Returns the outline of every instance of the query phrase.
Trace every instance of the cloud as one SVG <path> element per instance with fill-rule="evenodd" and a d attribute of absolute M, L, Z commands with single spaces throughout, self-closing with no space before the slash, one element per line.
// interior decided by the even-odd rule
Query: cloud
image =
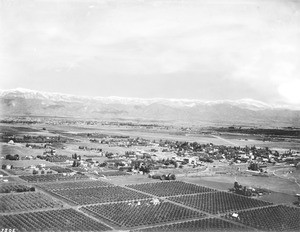
<path fill-rule="evenodd" d="M 129 94 L 133 92 L 144 98 L 143 91 L 136 91 L 136 86 L 143 88 L 146 82 L 149 93 L 156 97 L 162 96 L 166 97 L 201 98 L 206 97 L 201 93 L 206 93 L 208 98 L 258 98 L 271 103 L 275 101 L 295 104 L 294 96 L 287 96 L 286 89 L 299 77 L 300 27 L 299 3 L 292 1 L 219 0 L 203 1 L 156 1 L 155 4 L 135 0 L 123 2 L 113 1 L 61 1 L 54 4 L 50 1 L 25 1 L 2 10 L 1 39 L 2 62 L 6 64 L 0 66 L 2 75 L 10 79 L 1 83 L 4 87 L 13 88 L 21 84 L 30 89 L 29 83 L 47 83 L 50 91 L 61 84 L 69 83 L 68 92 L 76 92 L 78 85 L 73 83 L 93 82 L 110 83 L 110 89 L 115 90 L 114 95 L 125 94 L 119 85 L 124 82 Z M 97 88 L 89 85 L 81 85 L 87 93 L 98 94 Z M 169 83 L 172 79 L 174 82 L 164 89 L 156 87 L 162 83 Z M 183 80 L 192 85 L 184 88 Z M 84 81 L 79 79 L 84 77 Z"/>
<path fill-rule="evenodd" d="M 279 84 L 278 90 L 281 95 L 290 103 L 297 105 L 300 105 L 300 90 L 299 92 L 300 84 L 300 80 L 298 79 L 293 79 L 295 80 L 290 80 L 280 85 Z"/>

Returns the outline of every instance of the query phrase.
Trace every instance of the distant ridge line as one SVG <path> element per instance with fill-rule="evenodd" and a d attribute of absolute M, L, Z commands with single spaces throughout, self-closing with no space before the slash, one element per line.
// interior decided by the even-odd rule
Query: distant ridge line
<path fill-rule="evenodd" d="M 123 104 L 127 104 L 148 105 L 157 103 L 166 104 L 170 103 L 174 106 L 188 107 L 192 107 L 196 105 L 208 105 L 229 104 L 237 106 L 242 105 L 247 105 L 256 107 L 262 109 L 269 109 L 278 108 L 282 109 L 284 108 L 289 109 L 290 107 L 286 105 L 282 105 L 268 104 L 264 102 L 248 98 L 245 98 L 237 100 L 210 100 L 188 99 L 162 98 L 143 98 L 125 97 L 113 96 L 105 97 L 97 96 L 93 97 L 89 96 L 84 96 L 54 92 L 46 92 L 33 90 L 22 88 L 15 88 L 17 89 L 0 90 L 0 97 L 15 97 L 19 96 L 28 99 L 32 99 L 36 98 L 41 99 L 47 99 L 57 101 L 64 101 L 83 100 L 85 99 L 99 101 L 108 101 L 108 103 L 116 102 Z"/>

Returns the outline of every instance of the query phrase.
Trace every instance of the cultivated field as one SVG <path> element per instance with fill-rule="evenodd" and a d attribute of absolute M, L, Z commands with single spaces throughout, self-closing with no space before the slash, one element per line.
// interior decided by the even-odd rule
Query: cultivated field
<path fill-rule="evenodd" d="M 300 209 L 283 205 L 279 205 L 275 206 L 264 208 L 242 211 L 239 212 L 239 218 L 234 218 L 229 215 L 226 215 L 226 218 L 243 223 L 244 224 L 256 228 L 260 230 L 275 231 L 300 231 Z"/>
<path fill-rule="evenodd" d="M 127 228 L 141 226 L 147 226 L 159 223 L 163 223 L 173 221 L 181 220 L 185 219 L 198 218 L 205 216 L 206 215 L 168 202 L 160 202 L 156 205 L 150 202 L 152 200 L 144 200 L 142 201 L 135 201 L 118 203 L 106 204 L 87 206 L 82 208 L 83 211 L 88 211 L 93 215 L 97 217 L 106 219 L 111 221 L 117 225 L 121 227 L 125 227 Z"/>
<path fill-rule="evenodd" d="M 111 230 L 109 227 L 88 217 L 85 215 L 73 209 L 62 209 L 58 210 L 54 210 L 35 212 L 19 214 L 9 215 L 0 216 L 1 227 L 13 230 L 14 229 L 17 231 L 104 231 Z"/>
<path fill-rule="evenodd" d="M 174 223 L 161 226 L 147 228 L 147 229 L 134 230 L 134 232 L 160 232 L 164 231 L 169 232 L 173 232 L 177 231 L 179 232 L 183 231 L 187 232 L 210 231 L 242 231 L 252 231 L 251 229 L 238 225 L 231 223 L 227 221 L 216 218 L 204 218 L 206 219 L 195 220 L 178 223 Z"/>
<path fill-rule="evenodd" d="M 84 189 L 100 187 L 109 186 L 113 186 L 111 183 L 98 180 L 99 181 L 83 181 L 69 182 L 55 183 L 39 184 L 38 186 L 49 191 L 67 190 L 78 189 Z"/>
<path fill-rule="evenodd" d="M 95 204 L 100 203 L 114 202 L 141 199 L 150 198 L 147 195 L 131 190 L 118 186 L 113 187 L 109 186 L 105 187 L 98 187 L 78 189 L 57 190 L 51 192 L 70 201 L 79 205 Z"/>
<path fill-rule="evenodd" d="M 0 209 L 1 214 L 2 213 L 6 213 L 24 211 L 47 208 L 52 208 L 63 207 L 62 203 L 59 202 L 41 193 L 18 193 L 20 194 L 0 195 L 1 208 Z"/>
<path fill-rule="evenodd" d="M 34 175 L 20 176 L 20 178 L 28 182 L 46 182 L 63 181 L 80 180 L 84 179 L 88 179 L 88 177 L 84 175 L 80 175 L 76 174 L 71 176 L 67 175 L 59 174 L 52 174 L 50 175 Z"/>
<path fill-rule="evenodd" d="M 219 214 L 224 213 L 230 211 L 235 211 L 244 209 L 260 207 L 264 206 L 271 205 L 271 203 L 258 200 L 226 192 L 215 192 L 211 193 L 207 193 L 191 195 L 173 197 L 167 198 L 178 203 L 186 205 L 193 208 L 213 214 Z"/>
<path fill-rule="evenodd" d="M 134 185 L 128 185 L 130 188 L 144 192 L 157 196 L 162 197 L 177 195 L 193 194 L 196 193 L 211 192 L 215 191 L 215 190 L 208 188 L 183 182 L 177 181 L 168 181 L 166 182 L 149 183 Z"/>
<path fill-rule="evenodd" d="M 0 193 L 5 193 L 18 192 L 22 192 L 35 191 L 35 189 L 31 187 L 21 184 L 14 184 L 9 183 L 5 184 L 1 184 L 0 187 Z"/>

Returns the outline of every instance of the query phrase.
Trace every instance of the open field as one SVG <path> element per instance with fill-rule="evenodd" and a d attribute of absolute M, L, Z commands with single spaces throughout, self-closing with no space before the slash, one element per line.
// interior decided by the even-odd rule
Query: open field
<path fill-rule="evenodd" d="M 192 134 L 186 133 L 180 134 L 167 131 L 151 131 L 143 129 L 134 128 L 122 128 L 115 126 L 103 126 L 102 124 L 101 129 L 86 126 L 82 127 L 72 127 L 74 131 L 82 133 L 86 132 L 87 133 L 92 131 L 110 135 L 122 135 L 136 137 L 142 137 L 148 139 L 154 140 L 161 139 L 166 139 L 173 140 L 194 142 L 195 141 L 202 143 L 211 143 L 219 145 L 251 146 L 275 148 L 292 149 L 300 149 L 300 141 L 294 141 L 270 142 L 263 142 L 260 136 L 246 135 L 242 134 L 236 135 L 228 135 L 230 134 L 216 136 L 208 134 Z M 62 130 L 68 131 L 68 127 L 61 127 Z M 59 133 L 59 130 L 53 130 L 54 133 Z"/>
<path fill-rule="evenodd" d="M 290 195 L 294 195 L 300 192 L 300 189 L 298 185 L 293 181 L 279 178 L 275 176 L 266 177 L 252 176 L 239 176 L 237 175 L 233 176 L 229 176 L 223 175 L 221 176 L 215 176 L 201 177 L 201 179 L 208 181 L 218 182 L 223 183 L 227 183 L 232 186 L 232 185 L 235 180 L 242 184 L 242 185 L 256 187 L 261 188 L 265 188 L 272 191 L 277 192 L 285 193 Z"/>
<path fill-rule="evenodd" d="M 181 177 L 183 178 L 179 178 L 179 179 L 184 181 L 201 185 L 207 187 L 212 188 L 223 191 L 228 191 L 228 189 L 233 187 L 233 185 L 234 177 L 231 182 L 220 182 L 220 178 L 209 178 L 201 177 L 202 178 L 196 177 Z M 296 195 L 290 194 L 271 191 L 271 193 L 269 194 L 258 197 L 258 199 L 276 204 L 293 204 L 297 199 Z M 255 181 L 254 181 L 250 183 L 248 182 L 250 186 L 257 186 Z M 215 182 L 215 179 L 219 180 Z M 263 178 L 261 177 L 255 177 L 258 178 Z M 243 184 L 245 183 L 241 182 L 239 182 Z"/>
<path fill-rule="evenodd" d="M 26 128 L 29 130 L 33 130 L 36 132 L 47 133 L 47 135 L 60 135 L 64 136 L 68 135 L 69 138 L 76 139 L 82 138 L 76 134 L 83 133 L 100 133 L 110 135 L 120 135 L 136 137 L 142 137 L 148 139 L 166 139 L 182 141 L 197 141 L 201 143 L 213 143 L 219 145 L 233 145 L 232 142 L 238 146 L 250 146 L 252 145 L 264 147 L 266 146 L 271 147 L 278 147 L 287 149 L 291 147 L 300 149 L 299 142 L 293 142 L 291 143 L 287 141 L 278 142 L 264 142 L 258 139 L 261 137 L 257 136 L 251 136 L 249 139 L 249 135 L 218 135 L 218 136 L 207 134 L 208 135 L 198 134 L 185 134 L 181 135 L 176 133 L 171 133 L 168 131 L 151 131 L 143 129 L 134 128 L 122 128 L 117 126 L 113 126 L 101 125 L 97 127 L 84 125 L 85 126 L 64 126 L 62 125 L 58 127 L 54 125 L 44 125 L 44 126 L 48 128 L 46 132 L 42 130 L 42 125 L 31 125 L 30 127 L 22 127 L 22 134 L 26 133 Z M 17 132 L 18 130 L 18 126 L 11 125 L 10 131 Z"/>
<path fill-rule="evenodd" d="M 266 201 L 270 202 L 274 204 L 287 204 L 291 205 L 295 202 L 297 201 L 297 197 L 294 195 L 287 194 L 283 193 L 275 192 L 271 192 L 270 194 L 259 197 L 260 200 Z"/>
<path fill-rule="evenodd" d="M 286 167 L 278 167 L 270 168 L 270 171 L 276 176 L 280 178 L 289 180 L 293 181 L 297 181 L 299 184 L 300 186 L 300 169 L 296 169 L 295 167 L 287 166 L 289 167 L 284 166 Z"/>
<path fill-rule="evenodd" d="M 288 141 L 263 141 L 263 136 L 261 135 L 238 134 L 231 134 L 225 133 L 227 134 L 221 134 L 215 137 L 221 138 L 224 140 L 229 141 L 237 146 L 254 146 L 254 145 L 258 147 L 268 147 L 274 149 L 285 149 L 283 150 L 294 149 L 299 150 L 300 148 L 300 144 L 299 146 L 300 141 L 299 138 L 287 139 L 286 140 Z"/>

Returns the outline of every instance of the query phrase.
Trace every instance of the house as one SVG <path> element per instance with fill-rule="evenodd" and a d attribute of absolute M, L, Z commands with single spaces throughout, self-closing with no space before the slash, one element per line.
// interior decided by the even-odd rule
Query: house
<path fill-rule="evenodd" d="M 240 216 L 236 213 L 232 213 L 232 217 L 237 218 Z"/>
<path fill-rule="evenodd" d="M 189 158 L 184 158 L 183 161 L 189 164 L 196 164 L 198 160 L 197 158 L 199 157 L 191 157 Z"/>
<path fill-rule="evenodd" d="M 153 198 L 150 202 L 154 205 L 159 205 L 160 203 L 159 199 L 157 198 Z"/>
<path fill-rule="evenodd" d="M 2 169 L 12 169 L 12 166 L 8 164 L 4 165 L 6 164 L 2 165 Z"/>
<path fill-rule="evenodd" d="M 93 159 L 92 158 L 88 158 L 87 160 L 86 158 L 86 162 L 90 163 L 94 163 Z"/>

